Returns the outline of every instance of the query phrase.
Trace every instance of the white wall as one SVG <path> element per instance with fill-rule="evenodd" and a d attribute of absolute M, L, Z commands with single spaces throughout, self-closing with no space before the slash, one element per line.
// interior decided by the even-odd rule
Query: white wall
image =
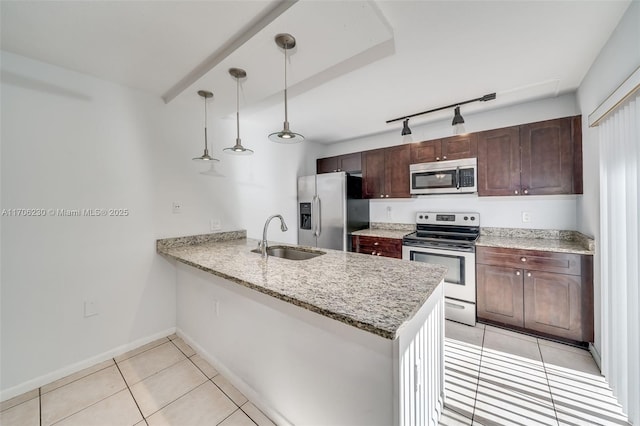
<path fill-rule="evenodd" d="M 640 2 L 633 1 L 608 41 L 601 51 L 583 80 L 577 93 L 580 110 L 584 117 L 587 117 L 640 65 Z M 595 236 L 597 248 L 599 243 L 600 225 L 599 161 L 598 128 L 588 128 L 588 120 L 584 118 L 583 125 L 584 194 L 578 202 L 578 225 L 580 230 Z M 594 259 L 594 294 L 595 316 L 595 350 L 601 351 L 601 330 L 600 257 L 597 250 Z"/>
<path fill-rule="evenodd" d="M 371 221 L 378 222 L 407 223 L 415 223 L 415 212 L 429 210 L 441 211 L 468 211 L 481 213 L 481 226 L 494 227 L 513 227 L 543 229 L 576 229 L 576 202 L 581 196 L 563 196 L 477 197 L 477 195 L 441 195 L 408 199 L 386 200 L 374 200 L 370 202 Z M 466 131 L 473 132 L 579 114 L 574 93 L 497 109 L 472 115 L 465 115 Z M 321 157 L 360 151 L 402 144 L 401 125 L 392 132 L 329 145 L 319 152 Z M 420 126 L 411 125 L 413 140 L 418 142 L 452 135 L 452 123 L 448 120 L 430 123 Z M 530 212 L 532 221 L 526 223 L 522 222 L 522 212 Z"/>
<path fill-rule="evenodd" d="M 130 213 L 125 217 L 2 217 L 1 266 L 1 400 L 68 374 L 132 345 L 163 335 L 175 327 L 175 268 L 154 252 L 156 238 L 209 232 L 209 219 L 218 219 L 224 229 L 247 228 L 251 237 L 261 235 L 265 218 L 272 213 L 283 213 L 292 230 L 283 235 L 275 225 L 270 238 L 296 242 L 295 176 L 314 171 L 313 143 L 291 146 L 271 144 L 265 136 L 274 129 L 244 128 L 243 142 L 257 151 L 254 157 L 230 157 L 220 151 L 235 141 L 235 123 L 230 119 L 215 119 L 215 104 L 209 122 L 211 153 L 222 160 L 217 167 L 226 177 L 220 178 L 198 174 L 208 168 L 190 160 L 203 152 L 202 100 L 196 95 L 165 105 L 159 97 L 2 51 L 1 208 L 81 209 L 86 208 L 126 208 Z M 96 301 L 98 314 L 84 318 L 83 301 Z M 182 213 L 172 214 L 173 200 L 182 204 Z"/>

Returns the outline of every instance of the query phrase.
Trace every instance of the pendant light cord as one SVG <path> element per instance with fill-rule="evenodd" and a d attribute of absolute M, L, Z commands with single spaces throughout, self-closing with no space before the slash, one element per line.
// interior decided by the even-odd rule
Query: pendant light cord
<path fill-rule="evenodd" d="M 204 122 L 205 124 L 204 128 L 205 144 L 205 152 L 208 151 L 207 134 L 207 99 L 208 98 L 204 97 L 204 102 L 205 106 L 204 111 Z"/>
<path fill-rule="evenodd" d="M 288 46 L 289 45 L 285 44 L 284 51 L 284 80 L 285 86 L 284 91 L 284 95 L 285 117 L 285 123 L 288 122 L 288 117 L 287 96 L 287 54 Z"/>
<path fill-rule="evenodd" d="M 236 77 L 237 83 L 237 88 L 236 92 L 237 98 L 237 111 L 236 116 L 237 120 L 237 138 L 236 145 L 240 139 L 239 130 L 239 86 L 240 86 L 238 77 Z"/>

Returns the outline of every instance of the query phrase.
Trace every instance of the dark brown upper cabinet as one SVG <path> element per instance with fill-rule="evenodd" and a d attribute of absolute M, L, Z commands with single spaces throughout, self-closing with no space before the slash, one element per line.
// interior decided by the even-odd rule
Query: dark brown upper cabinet
<path fill-rule="evenodd" d="M 410 192 L 409 183 L 410 145 L 401 145 L 387 148 L 362 152 L 363 198 L 410 198 Z"/>
<path fill-rule="evenodd" d="M 411 145 L 411 164 L 439 161 L 476 157 L 477 155 L 477 134 L 471 133 L 472 134 L 461 135 L 440 139 L 425 141 L 417 143 Z"/>
<path fill-rule="evenodd" d="M 545 195 L 582 193 L 582 163 L 581 118 L 576 116 L 481 132 L 478 135 L 478 195 L 483 196 L 520 195 Z"/>
<path fill-rule="evenodd" d="M 342 155 L 324 158 L 320 158 L 316 160 L 317 174 L 343 171 L 350 173 L 360 173 L 362 170 L 361 152 Z"/>

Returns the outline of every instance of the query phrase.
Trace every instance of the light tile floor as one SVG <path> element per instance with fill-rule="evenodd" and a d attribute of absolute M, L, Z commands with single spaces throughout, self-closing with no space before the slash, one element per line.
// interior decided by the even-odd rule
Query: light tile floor
<path fill-rule="evenodd" d="M 47 426 L 51 425 L 70 426 L 80 425 L 85 426 L 144 426 L 174 425 L 179 426 L 218 425 L 223 426 L 274 426 L 273 422 L 179 337 L 173 335 L 145 345 L 127 353 L 84 370 L 2 403 L 0 413 L 0 426 Z"/>
<path fill-rule="evenodd" d="M 194 426 L 205 425 L 236 426 L 272 426 L 272 422 L 243 395 L 181 339 L 174 335 L 153 342 L 122 355 L 2 403 L 0 407 L 0 425 L 5 426 L 93 425 L 100 426 L 125 425 L 133 426 L 156 425 Z M 446 405 L 440 425 L 626 425 L 626 419 L 590 354 L 584 350 L 481 324 L 470 327 L 447 320 L 445 333 Z"/>
<path fill-rule="evenodd" d="M 627 420 L 589 352 L 582 349 L 482 324 L 472 327 L 446 320 L 445 337 L 445 381 L 446 396 L 445 409 L 439 425 L 453 426 L 458 425 L 628 425 Z"/>

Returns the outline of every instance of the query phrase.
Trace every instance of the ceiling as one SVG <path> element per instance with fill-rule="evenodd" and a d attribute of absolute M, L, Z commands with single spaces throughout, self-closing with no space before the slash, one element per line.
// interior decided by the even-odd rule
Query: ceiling
<path fill-rule="evenodd" d="M 248 76 L 242 83 L 241 117 L 250 123 L 267 122 L 279 126 L 283 119 L 284 53 L 273 41 L 276 34 L 286 32 L 296 36 L 297 46 L 288 53 L 289 118 L 292 130 L 315 142 L 332 143 L 392 130 L 399 132 L 402 123 L 386 124 L 386 120 L 497 92 L 497 100 L 463 106 L 465 114 L 575 91 L 631 1 L 296 1 L 12 1 L 1 0 L 1 49 L 153 93 L 168 102 L 201 102 L 196 90 L 203 89 L 214 91 L 215 114 L 224 119 L 235 111 L 235 81 L 226 72 L 231 66 L 246 69 Z M 451 111 L 412 118 L 411 126 L 451 116 Z"/>

